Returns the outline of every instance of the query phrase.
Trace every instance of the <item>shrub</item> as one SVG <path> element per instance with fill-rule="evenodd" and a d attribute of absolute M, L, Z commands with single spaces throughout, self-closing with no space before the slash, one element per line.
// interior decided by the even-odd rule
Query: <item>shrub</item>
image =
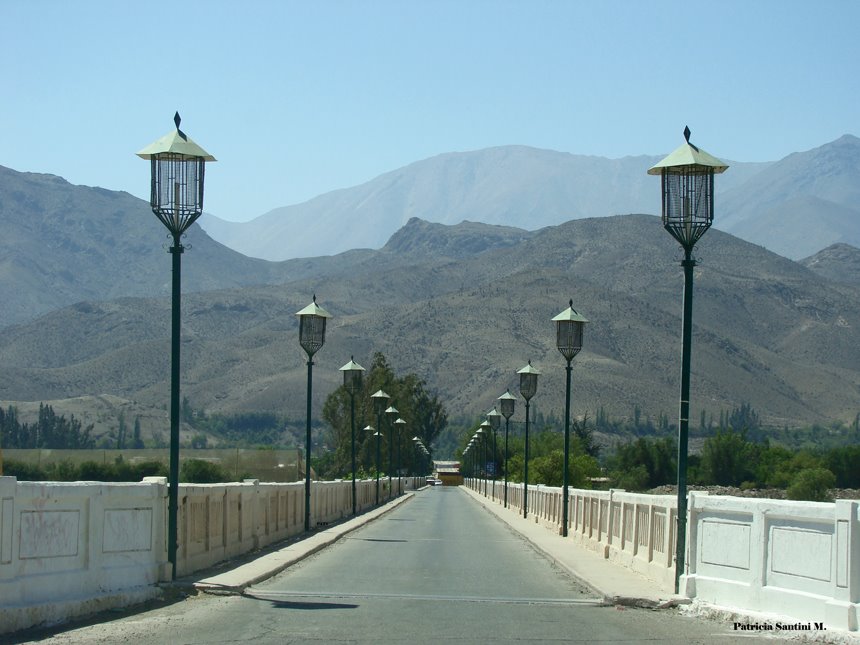
<path fill-rule="evenodd" d="M 787 490 L 787 499 L 803 501 L 832 501 L 829 495 L 829 489 L 835 485 L 836 478 L 832 472 L 823 468 L 809 468 L 800 471 L 796 476 Z"/>
<path fill-rule="evenodd" d="M 218 483 L 232 481 L 232 477 L 219 465 L 208 461 L 195 459 L 190 459 L 183 462 L 180 469 L 180 481 L 188 483 Z"/>

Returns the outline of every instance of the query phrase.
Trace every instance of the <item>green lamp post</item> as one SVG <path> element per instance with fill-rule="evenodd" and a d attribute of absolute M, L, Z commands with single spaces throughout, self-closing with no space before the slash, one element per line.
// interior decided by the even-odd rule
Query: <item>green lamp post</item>
<path fill-rule="evenodd" d="M 684 135 L 686 142 L 648 171 L 648 175 L 661 175 L 662 207 L 662 222 L 664 227 L 682 246 L 685 256 L 681 263 L 685 275 L 683 302 L 682 335 L 682 356 L 679 417 L 677 509 L 675 592 L 679 592 L 680 577 L 685 569 L 687 507 L 686 490 L 689 414 L 689 384 L 690 378 L 693 275 L 696 262 L 692 255 L 693 247 L 713 223 L 713 207 L 714 175 L 725 171 L 729 166 L 689 142 L 690 130 L 685 126 Z"/>
<path fill-rule="evenodd" d="M 311 465 L 311 444 L 312 378 L 313 356 L 324 345 L 327 319 L 331 317 L 329 313 L 317 305 L 315 294 L 311 304 L 295 314 L 299 317 L 299 330 L 300 344 L 307 354 L 307 390 L 306 423 L 305 486 L 305 502 L 304 527 L 306 532 L 310 530 Z"/>
<path fill-rule="evenodd" d="M 588 321 L 573 309 L 573 301 L 569 300 L 569 308 L 559 314 L 552 319 L 556 324 L 557 348 L 566 360 L 566 389 L 563 474 L 563 527 L 562 534 L 565 538 L 568 534 L 568 513 L 569 501 L 568 497 L 569 477 L 569 445 L 570 423 L 571 393 L 571 360 L 581 351 L 584 326 Z"/>
<path fill-rule="evenodd" d="M 401 481 L 401 440 L 402 434 L 405 429 L 406 421 L 398 417 L 394 422 L 394 437 L 397 444 L 397 459 L 396 464 L 397 468 L 397 493 L 399 497 L 402 494 Z"/>
<path fill-rule="evenodd" d="M 505 429 L 504 455 L 503 459 L 504 481 L 504 507 L 507 508 L 508 498 L 508 470 L 507 463 L 509 451 L 508 449 L 509 421 L 515 410 L 516 397 L 506 390 L 505 394 L 497 398 L 502 416 L 504 416 L 506 422 Z"/>
<path fill-rule="evenodd" d="M 527 519 L 528 509 L 528 472 L 529 450 L 529 438 L 530 416 L 529 409 L 530 401 L 536 393 L 537 389 L 537 380 L 540 372 L 531 365 L 531 360 L 527 365 L 519 370 L 520 380 L 520 393 L 525 401 L 525 413 L 526 417 L 525 430 L 524 478 L 523 503 L 523 517 Z"/>
<path fill-rule="evenodd" d="M 372 426 L 368 425 L 363 428 L 362 443 L 366 457 L 363 464 L 366 466 L 369 471 L 373 465 L 372 446 L 368 445 L 375 430 Z"/>
<path fill-rule="evenodd" d="M 472 438 L 472 439 L 476 445 L 476 456 L 478 460 L 478 465 L 477 472 L 479 477 L 478 486 L 478 493 L 482 492 L 483 485 L 483 481 L 485 474 L 483 471 L 485 467 L 484 450 L 483 433 L 481 428 L 479 426 Z M 481 451 L 479 453 L 478 451 L 479 446 Z"/>
<path fill-rule="evenodd" d="M 388 498 L 391 499 L 393 493 L 392 478 L 394 466 L 393 461 L 393 448 L 395 439 L 394 432 L 395 428 L 394 421 L 399 415 L 399 411 L 394 406 L 390 406 L 384 411 L 389 420 L 388 428 L 389 426 L 388 455 L 387 469 L 388 473 Z"/>
<path fill-rule="evenodd" d="M 495 484 L 497 477 L 497 454 L 497 432 L 500 426 L 501 415 L 494 406 L 486 415 L 488 421 L 492 432 L 492 462 L 493 466 L 492 471 L 492 496 L 495 497 Z"/>
<path fill-rule="evenodd" d="M 420 455 L 417 455 L 417 453 L 420 453 L 423 444 L 420 438 L 417 435 L 412 438 L 413 445 L 416 447 L 416 454 L 418 459 L 421 460 Z M 420 461 L 416 461 L 413 471 L 413 475 L 418 475 L 421 465 Z"/>
<path fill-rule="evenodd" d="M 484 450 L 483 454 L 484 458 L 484 469 L 485 473 L 484 484 L 484 495 L 488 496 L 489 480 L 489 467 L 490 461 L 488 457 L 488 454 L 490 450 L 490 439 L 492 430 L 491 423 L 486 418 L 480 425 L 479 429 L 482 433 L 482 437 L 484 441 Z"/>
<path fill-rule="evenodd" d="M 356 449 L 355 426 L 355 394 L 361 389 L 362 381 L 362 375 L 365 369 L 354 361 L 354 357 L 351 357 L 351 361 L 339 369 L 343 372 L 344 386 L 350 397 L 351 442 L 352 498 L 352 511 L 353 515 L 357 515 L 356 467 Z"/>
<path fill-rule="evenodd" d="M 174 243 L 169 250 L 172 256 L 171 392 L 170 415 L 170 440 L 168 510 L 168 559 L 171 565 L 171 576 L 175 581 L 176 575 L 178 542 L 177 531 L 179 459 L 180 391 L 180 365 L 181 255 L 185 251 L 180 239 L 202 213 L 203 207 L 205 163 L 217 161 L 179 129 L 181 120 L 177 111 L 173 119 L 176 129 L 138 152 L 138 156 L 151 162 L 151 195 L 150 204 L 153 212 L 171 234 Z"/>
<path fill-rule="evenodd" d="M 377 428 L 381 430 L 382 415 L 390 398 L 390 396 L 381 389 L 371 395 L 376 414 L 377 420 Z M 373 435 L 377 437 L 376 442 L 376 505 L 379 506 L 379 484 L 380 462 L 380 442 L 381 434 L 378 432 Z"/>

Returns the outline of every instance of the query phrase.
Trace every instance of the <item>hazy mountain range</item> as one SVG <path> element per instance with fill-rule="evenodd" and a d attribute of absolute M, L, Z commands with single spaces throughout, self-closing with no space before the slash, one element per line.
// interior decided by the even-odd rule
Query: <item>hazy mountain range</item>
<path fill-rule="evenodd" d="M 456 224 L 465 220 L 536 230 L 573 219 L 631 213 L 660 213 L 660 181 L 645 173 L 661 156 L 644 156 L 610 159 L 516 146 L 506 146 L 470 152 L 444 154 L 397 169 L 361 185 L 321 195 L 305 203 L 278 208 L 245 223 L 233 223 L 205 214 L 200 223 L 213 238 L 246 255 L 273 260 L 335 254 L 352 248 L 380 248 L 392 234 L 413 217 L 444 224 Z M 805 258 L 834 243 L 860 244 L 860 139 L 849 135 L 810 151 L 794 153 L 777 162 L 745 163 L 730 161 L 730 170 L 716 178 L 716 227 L 793 259 Z"/>
<path fill-rule="evenodd" d="M 540 410 L 561 412 L 565 363 L 555 348 L 551 319 L 570 300 L 589 319 L 584 350 L 574 363 L 574 412 L 579 415 L 602 407 L 612 416 L 676 414 L 682 277 L 678 247 L 653 215 L 594 216 L 536 228 L 544 210 L 534 208 L 532 220 L 513 226 L 467 221 L 448 225 L 412 217 L 392 233 L 383 247 L 277 262 L 248 258 L 216 242 L 195 225 L 183 258 L 183 392 L 195 407 L 219 412 L 270 410 L 303 419 L 306 372 L 294 315 L 314 295 L 334 315 L 325 346 L 315 357 L 315 411 L 341 380 L 337 369 L 353 356 L 367 367 L 374 351 L 382 351 L 398 373 L 415 372 L 440 394 L 452 415 L 484 413 L 507 387 L 516 392 L 515 371 L 531 359 L 543 372 L 534 405 Z M 6 306 L 0 310 L 0 401 L 54 401 L 57 411 L 94 409 L 105 424 L 119 410 L 164 428 L 169 394 L 169 240 L 146 203 L 125 193 L 72 185 L 57 177 L 0 169 L 0 293 Z M 714 415 L 748 401 L 772 425 L 852 421 L 860 410 L 860 249 L 842 240 L 796 262 L 716 229 L 697 244 L 692 407 Z M 849 172 L 833 159 L 849 159 L 859 140 L 847 138 L 774 164 L 739 164 L 724 175 L 722 201 L 759 183 L 764 196 L 778 166 L 797 169 L 805 157 L 819 159 L 820 177 L 806 195 L 836 204 L 852 195 L 835 191 Z M 546 153 L 520 148 L 489 150 L 505 159 Z M 642 171 L 642 194 L 660 193 Z M 624 204 L 624 195 L 601 184 L 616 205 Z M 454 208 L 458 201 L 439 194 L 434 203 Z M 599 163 L 649 165 L 646 159 Z M 405 185 L 415 166 L 401 170 Z M 509 184 L 517 184 L 517 172 L 509 170 Z M 450 159 L 429 160 L 442 168 Z"/>

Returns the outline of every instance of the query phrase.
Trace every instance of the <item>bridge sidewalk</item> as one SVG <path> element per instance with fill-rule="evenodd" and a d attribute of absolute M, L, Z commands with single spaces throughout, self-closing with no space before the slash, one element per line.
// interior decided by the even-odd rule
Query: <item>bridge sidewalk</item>
<path fill-rule="evenodd" d="M 511 529 L 518 533 L 542 554 L 596 591 L 607 603 L 650 608 L 665 607 L 681 604 L 689 604 L 690 600 L 661 588 L 660 584 L 622 566 L 610 562 L 597 553 L 581 547 L 530 518 L 523 518 L 520 513 L 463 486 L 462 490 Z"/>
<path fill-rule="evenodd" d="M 656 607 L 685 603 L 690 601 L 662 590 L 658 584 L 633 571 L 607 561 L 598 554 L 578 546 L 531 519 L 525 519 L 519 514 L 461 485 L 462 491 L 533 545 L 535 549 L 593 589 L 608 603 L 631 606 Z M 382 506 L 310 535 L 301 534 L 286 544 L 266 552 L 254 554 L 246 561 L 237 565 L 236 560 L 225 563 L 222 570 L 209 570 L 179 579 L 172 585 L 180 587 L 192 587 L 200 591 L 230 594 L 242 593 L 245 589 L 276 574 L 333 543 L 369 522 L 389 512 L 412 497 L 415 492 L 409 492 Z"/>
<path fill-rule="evenodd" d="M 239 594 L 252 585 L 275 575 L 292 565 L 326 547 L 369 522 L 389 512 L 412 497 L 416 493 L 409 491 L 385 504 L 323 530 L 308 535 L 302 533 L 286 544 L 262 554 L 253 554 L 250 560 L 237 566 L 236 561 L 231 561 L 223 564 L 230 569 L 215 573 L 210 570 L 176 580 L 175 586 L 190 587 L 209 593 Z"/>

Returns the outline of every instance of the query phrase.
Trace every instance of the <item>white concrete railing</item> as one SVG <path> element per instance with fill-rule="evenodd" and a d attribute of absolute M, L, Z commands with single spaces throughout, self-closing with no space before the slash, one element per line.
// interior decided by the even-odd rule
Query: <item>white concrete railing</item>
<path fill-rule="evenodd" d="M 692 491 L 688 497 L 687 571 L 680 581 L 680 594 L 718 606 L 788 616 L 815 629 L 816 622 L 829 629 L 859 630 L 860 626 L 860 502 L 851 500 L 824 503 L 718 496 Z M 598 552 L 606 558 L 646 575 L 668 591 L 674 590 L 674 566 L 677 498 L 612 491 L 569 490 L 569 539 Z M 533 484 L 529 489 L 529 517 L 560 533 L 562 523 L 562 489 Z M 504 496 L 504 483 L 470 479 L 466 484 L 500 503 Z M 508 483 L 508 507 L 522 514 L 523 484 Z"/>
<path fill-rule="evenodd" d="M 821 623 L 827 628 L 857 630 L 860 598 L 860 503 L 852 500 L 838 500 L 834 503 L 794 502 L 781 500 L 710 496 L 694 492 L 689 495 L 690 525 L 688 572 L 681 579 L 683 594 L 714 604 L 785 615 L 809 624 Z"/>
<path fill-rule="evenodd" d="M 167 478 L 146 478 L 142 483 L 52 482 L 19 482 L 13 477 L 0 477 L 0 634 L 145 600 L 158 594 L 155 583 L 170 580 L 171 568 L 167 560 Z M 281 484 L 250 481 L 239 483 L 179 486 L 177 575 L 182 576 L 301 533 L 304 529 L 304 482 Z M 311 524 L 315 527 L 342 519 L 352 513 L 351 481 L 312 482 L 311 501 Z M 375 504 L 375 480 L 357 481 L 357 508 L 360 513 Z M 423 485 L 424 478 L 402 478 L 403 491 Z M 380 503 L 389 499 L 388 482 L 380 479 Z"/>
<path fill-rule="evenodd" d="M 625 492 L 621 490 L 599 491 L 569 488 L 568 537 L 577 544 L 599 553 L 605 558 L 643 574 L 667 592 L 674 590 L 674 561 L 677 499 L 670 495 L 645 495 Z M 561 535 L 563 522 L 562 488 L 531 484 L 528 489 L 528 517 Z M 467 485 L 501 504 L 504 499 L 504 482 L 469 479 Z M 522 515 L 523 483 L 508 483 L 508 508 Z"/>

